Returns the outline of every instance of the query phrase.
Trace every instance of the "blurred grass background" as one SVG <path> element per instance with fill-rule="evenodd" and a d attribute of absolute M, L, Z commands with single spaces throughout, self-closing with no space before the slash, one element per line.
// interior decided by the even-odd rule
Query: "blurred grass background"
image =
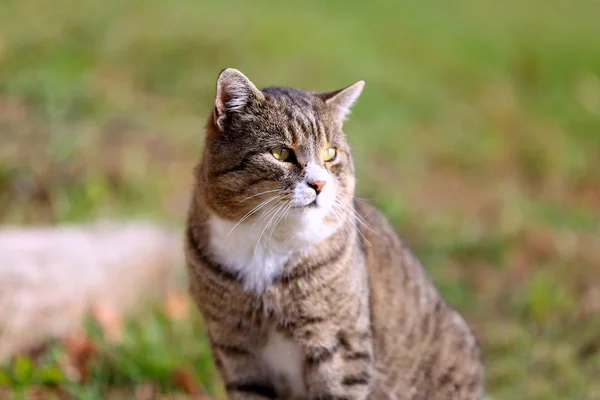
<path fill-rule="evenodd" d="M 310 90 L 333 90 L 364 78 L 368 84 L 347 125 L 357 162 L 359 196 L 372 199 L 391 219 L 427 267 L 445 297 L 463 313 L 476 330 L 486 355 L 488 392 L 496 399 L 600 399 L 600 22 L 600 2 L 592 0 L 410 1 L 307 0 L 302 2 L 165 0 L 0 0 L 0 222 L 24 224 L 57 223 L 108 217 L 152 217 L 177 228 L 183 224 L 191 182 L 191 170 L 201 153 L 204 120 L 212 108 L 216 76 L 222 67 L 238 67 L 259 86 L 278 84 Z M 15 396 L 29 396 L 33 391 L 53 386 L 76 398 L 132 398 L 151 385 L 153 393 L 174 394 L 179 391 L 173 372 L 184 366 L 210 394 L 221 395 L 198 316 L 173 322 L 160 310 L 144 313 L 128 323 L 122 343 L 106 342 L 93 326 L 89 331 L 101 343 L 85 380 L 75 381 L 55 366 L 64 348 L 56 345 L 40 359 L 19 358 L 0 368 L 0 384 Z"/>

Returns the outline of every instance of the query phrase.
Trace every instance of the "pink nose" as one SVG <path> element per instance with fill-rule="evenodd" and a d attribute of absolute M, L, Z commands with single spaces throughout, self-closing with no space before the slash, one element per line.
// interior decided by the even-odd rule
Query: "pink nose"
<path fill-rule="evenodd" d="M 318 195 L 322 190 L 326 183 L 325 181 L 312 181 L 314 182 L 309 182 L 308 185 L 315 190 L 315 191 Z"/>

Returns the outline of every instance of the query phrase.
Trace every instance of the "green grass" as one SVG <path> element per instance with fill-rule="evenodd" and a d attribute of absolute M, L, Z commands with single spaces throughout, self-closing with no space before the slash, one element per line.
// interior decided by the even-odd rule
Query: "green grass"
<path fill-rule="evenodd" d="M 222 67 L 238 67 L 260 86 L 280 84 L 315 90 L 333 90 L 364 78 L 368 84 L 347 125 L 357 162 L 359 196 L 372 199 L 396 225 L 427 267 L 446 298 L 462 311 L 476 330 L 485 351 L 489 391 L 495 399 L 600 399 L 600 173 L 600 3 L 592 0 L 474 1 L 306 1 L 302 2 L 163 0 L 134 1 L 66 0 L 6 0 L 0 3 L 0 220 L 4 223 L 55 223 L 105 217 L 148 216 L 178 227 L 183 223 L 191 181 L 191 170 L 201 151 L 203 122 L 212 106 L 215 78 Z M 171 376 L 178 365 L 192 372 L 209 392 L 219 393 L 200 322 L 174 323 L 154 312 L 134 317 L 122 344 L 106 343 L 98 333 L 91 333 L 100 343 L 99 354 L 93 358 L 89 380 L 72 382 L 55 369 L 63 347 L 57 345 L 41 360 L 17 359 L 0 371 L 0 379 L 18 395 L 45 383 L 64 387 L 77 398 L 128 398 L 123 392 L 152 381 L 164 394 L 179 391 Z"/>

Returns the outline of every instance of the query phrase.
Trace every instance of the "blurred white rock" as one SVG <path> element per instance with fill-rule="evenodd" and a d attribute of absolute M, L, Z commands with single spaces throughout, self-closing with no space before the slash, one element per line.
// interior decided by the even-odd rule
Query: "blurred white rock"
<path fill-rule="evenodd" d="M 10 355 L 52 337 L 61 337 L 78 328 L 91 310 L 95 308 L 114 310 L 120 315 L 126 315 L 145 302 L 165 295 L 175 273 L 183 267 L 182 245 L 179 235 L 160 226 L 144 222 L 123 223 L 104 222 L 91 225 L 47 227 L 0 227 L 0 361 Z"/>

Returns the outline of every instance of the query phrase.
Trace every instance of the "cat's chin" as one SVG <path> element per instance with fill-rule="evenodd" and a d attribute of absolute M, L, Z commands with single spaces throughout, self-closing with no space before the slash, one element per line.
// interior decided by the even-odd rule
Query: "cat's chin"
<path fill-rule="evenodd" d="M 298 212 L 304 212 L 321 207 L 321 208 L 324 206 L 319 206 L 316 200 L 313 200 L 313 201 L 307 204 L 301 205 L 296 205 L 292 207 L 292 209 L 297 211 Z"/>
<path fill-rule="evenodd" d="M 333 196 L 324 196 L 320 198 L 315 198 L 305 202 L 306 203 L 298 203 L 293 205 L 289 210 L 302 215 L 314 212 L 322 215 L 327 214 L 330 210 L 332 206 L 333 200 Z"/>
<path fill-rule="evenodd" d="M 283 242 L 289 242 L 291 247 L 296 248 L 316 244 L 326 239 L 336 231 L 339 227 L 336 220 L 331 221 L 328 217 L 330 211 L 324 207 L 314 206 L 290 210 L 285 219 L 280 222 L 273 236 Z"/>
<path fill-rule="evenodd" d="M 291 208 L 286 216 L 286 219 L 294 220 L 301 223 L 301 225 L 305 225 L 322 224 L 323 222 L 331 211 L 331 207 L 324 204 L 319 204 L 316 200 L 306 205 L 295 206 Z"/>
<path fill-rule="evenodd" d="M 306 206 L 298 208 L 292 208 L 286 217 L 281 223 L 282 228 L 281 231 L 286 231 L 294 236 L 298 238 L 302 237 L 309 241 L 319 241 L 324 239 L 330 235 L 339 228 L 341 223 L 340 216 L 337 218 L 331 216 L 332 212 L 332 207 L 325 205 L 320 205 L 316 204 L 312 206 Z"/>

